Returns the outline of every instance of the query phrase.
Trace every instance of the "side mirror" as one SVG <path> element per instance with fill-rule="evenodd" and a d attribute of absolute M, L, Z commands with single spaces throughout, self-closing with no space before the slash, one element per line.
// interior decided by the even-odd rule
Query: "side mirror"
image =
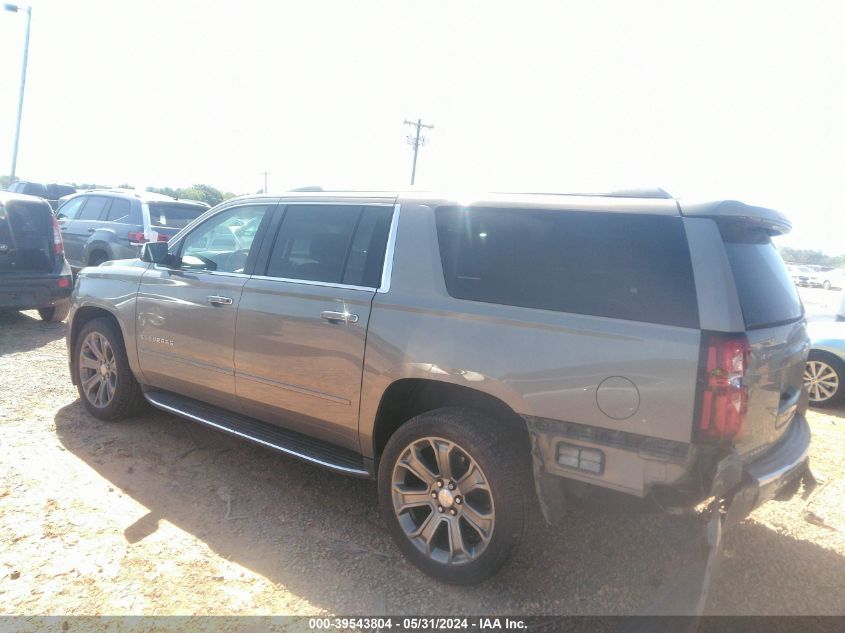
<path fill-rule="evenodd" d="M 141 256 L 141 260 L 148 263 L 163 264 L 167 264 L 169 255 L 168 250 L 168 244 L 165 242 L 149 242 L 144 245 Z"/>

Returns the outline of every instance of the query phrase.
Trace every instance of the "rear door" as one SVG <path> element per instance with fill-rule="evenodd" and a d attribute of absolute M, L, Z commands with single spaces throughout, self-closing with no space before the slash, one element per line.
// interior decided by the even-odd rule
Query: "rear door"
<path fill-rule="evenodd" d="M 88 195 L 74 200 L 84 200 L 83 204 L 76 211 L 73 217 L 65 219 L 59 217 L 62 234 L 65 245 L 66 256 L 70 264 L 76 268 L 81 268 L 87 265 L 85 258 L 85 244 L 98 227 L 100 221 L 104 216 L 110 200 L 109 196 L 95 195 Z M 62 207 L 64 211 L 66 205 Z"/>
<path fill-rule="evenodd" d="M 391 203 L 303 203 L 286 205 L 279 227 L 268 244 L 263 265 L 244 287 L 239 308 L 235 341 L 235 366 L 236 390 L 245 412 L 265 421 L 281 425 L 356 451 L 360 450 L 358 435 L 358 416 L 365 341 L 372 300 L 381 281 L 385 250 L 393 211 Z"/>
<path fill-rule="evenodd" d="M 748 388 L 748 410 L 743 430 L 735 442 L 738 451 L 748 462 L 775 442 L 786 430 L 801 403 L 804 368 L 809 346 L 803 307 L 791 277 L 767 230 L 742 221 L 720 221 L 719 227 L 738 296 L 750 348 L 749 364 L 745 381 Z"/>
<path fill-rule="evenodd" d="M 267 219 L 276 202 L 244 202 L 222 210 L 198 225 L 172 248 L 178 259 L 170 266 L 152 265 L 142 278 L 136 303 L 137 317 L 136 338 L 139 360 L 146 381 L 153 386 L 178 393 L 233 410 L 238 410 L 234 384 L 233 353 L 236 316 L 242 288 L 248 277 L 251 249 L 257 240 L 243 238 L 226 251 L 211 248 L 212 236 L 222 231 L 231 234 L 230 227 L 239 226 L 243 219 L 256 220 L 260 223 Z"/>

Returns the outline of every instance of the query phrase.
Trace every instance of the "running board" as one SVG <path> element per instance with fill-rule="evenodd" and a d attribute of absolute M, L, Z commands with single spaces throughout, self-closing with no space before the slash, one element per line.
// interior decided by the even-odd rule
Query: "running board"
<path fill-rule="evenodd" d="M 312 464 L 346 475 L 369 478 L 372 474 L 366 469 L 363 457 L 350 450 L 320 441 L 308 436 L 248 417 L 218 408 L 200 401 L 170 392 L 160 391 L 151 391 L 143 393 L 146 400 L 157 408 L 262 445 Z"/>

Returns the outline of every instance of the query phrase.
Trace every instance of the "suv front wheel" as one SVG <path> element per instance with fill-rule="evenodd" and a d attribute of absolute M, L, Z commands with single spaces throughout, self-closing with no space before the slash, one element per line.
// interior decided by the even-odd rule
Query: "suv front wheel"
<path fill-rule="evenodd" d="M 534 490 L 525 458 L 526 448 L 512 432 L 497 420 L 474 410 L 455 408 L 444 408 L 421 414 L 400 427 L 390 439 L 381 458 L 378 477 L 381 512 L 395 541 L 406 557 L 424 572 L 440 580 L 454 584 L 475 584 L 494 574 L 506 561 L 522 539 Z"/>
<path fill-rule="evenodd" d="M 77 377 L 77 386 L 82 401 L 87 410 L 96 417 L 103 420 L 115 420 L 129 416 L 137 412 L 142 406 L 144 401 L 140 387 L 130 369 L 122 336 L 117 325 L 110 318 L 96 318 L 85 324 L 76 338 L 73 355 Z"/>

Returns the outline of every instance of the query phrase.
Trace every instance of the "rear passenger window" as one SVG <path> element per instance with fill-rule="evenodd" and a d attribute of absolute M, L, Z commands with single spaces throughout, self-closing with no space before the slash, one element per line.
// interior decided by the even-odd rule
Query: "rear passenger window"
<path fill-rule="evenodd" d="M 128 223 L 132 204 L 130 200 L 119 198 L 114 198 L 108 212 L 106 219 L 110 221 Z"/>
<path fill-rule="evenodd" d="M 698 310 L 689 252 L 681 217 L 590 212 L 444 207 L 436 211 L 438 237 L 447 289 L 450 295 L 461 299 L 685 327 L 698 327 Z"/>
<path fill-rule="evenodd" d="M 91 196 L 87 201 L 78 215 L 76 219 L 81 220 L 98 220 L 109 199 L 101 196 Z"/>
<path fill-rule="evenodd" d="M 345 261 L 362 208 L 358 206 L 336 205 L 292 205 L 287 208 L 269 259 L 267 275 L 282 278 L 333 283 L 341 283 Z"/>
<path fill-rule="evenodd" d="M 348 255 L 342 283 L 349 285 L 377 288 L 381 285 L 381 281 L 386 247 L 393 211 L 391 207 L 366 207 L 362 214 Z"/>

